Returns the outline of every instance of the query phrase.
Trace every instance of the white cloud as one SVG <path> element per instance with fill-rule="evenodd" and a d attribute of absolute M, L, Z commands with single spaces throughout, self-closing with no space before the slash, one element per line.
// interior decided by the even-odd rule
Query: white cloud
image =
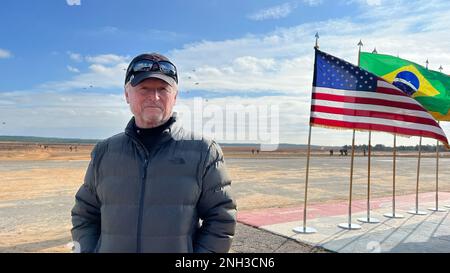
<path fill-rule="evenodd" d="M 130 57 L 121 56 L 113 54 L 101 54 L 103 55 L 91 56 L 86 56 L 85 58 L 87 62 L 99 64 L 115 64 L 127 61 L 129 58 Z"/>
<path fill-rule="evenodd" d="M 102 138 L 122 131 L 130 117 L 130 112 L 123 96 L 119 95 L 92 93 L 63 93 L 50 91 L 34 92 L 18 91 L 16 92 L 0 93 L 0 101 L 9 102 L 4 104 L 0 108 L 0 115 L 5 124 L 2 129 L 2 134 L 7 135 L 20 135 L 51 136 L 75 138 Z"/>
<path fill-rule="evenodd" d="M 0 59 L 5 58 L 10 58 L 12 55 L 10 51 L 3 49 L 0 48 Z"/>
<path fill-rule="evenodd" d="M 323 0 L 303 0 L 303 3 L 309 6 L 317 6 L 323 3 Z"/>
<path fill-rule="evenodd" d="M 155 39 L 163 41 L 169 41 L 174 40 L 180 38 L 186 37 L 186 34 L 163 30 L 155 29 L 147 29 L 136 34 L 134 34 L 138 36 L 142 39 L 147 39 L 148 37 L 152 37 L 152 39 Z"/>
<path fill-rule="evenodd" d="M 106 26 L 102 28 L 101 27 L 101 31 L 105 33 L 115 34 L 116 33 L 119 31 L 119 28 L 114 26 Z"/>
<path fill-rule="evenodd" d="M 322 4 L 323 0 L 298 0 L 296 1 L 288 2 L 275 6 L 259 10 L 247 16 L 251 20 L 259 21 L 273 19 L 278 19 L 287 17 L 294 10 L 301 4 L 313 7 Z"/>
<path fill-rule="evenodd" d="M 70 6 L 74 6 L 74 5 L 78 6 L 81 5 L 81 0 L 66 0 L 66 3 Z"/>
<path fill-rule="evenodd" d="M 68 51 L 67 54 L 69 55 L 70 59 L 71 59 L 77 62 L 81 62 L 83 59 L 82 55 L 78 53 L 73 53 L 75 52 Z"/>
<path fill-rule="evenodd" d="M 381 5 L 382 0 L 366 0 L 367 5 L 372 6 L 377 6 Z"/>
<path fill-rule="evenodd" d="M 125 73 L 124 69 L 127 67 L 128 63 L 120 63 L 110 66 L 99 64 L 94 64 L 90 65 L 87 72 L 80 73 L 72 78 L 71 80 L 59 82 L 50 82 L 42 84 L 38 87 L 41 89 L 45 89 L 63 91 L 68 91 L 74 89 L 84 89 L 90 87 L 98 88 L 103 89 L 108 89 L 113 88 L 122 89 L 124 84 Z"/>
<path fill-rule="evenodd" d="M 104 54 L 84 57 L 80 54 L 68 52 L 69 56 L 73 59 L 80 62 L 85 61 L 91 63 L 88 67 L 88 71 L 81 71 L 79 69 L 69 65 L 66 67 L 70 71 L 78 74 L 69 80 L 63 81 L 46 82 L 38 86 L 39 89 L 62 91 L 69 91 L 73 89 L 99 88 L 101 89 L 116 88 L 120 89 L 123 88 L 125 75 L 125 71 L 128 65 L 128 61 L 129 57 L 112 54 Z"/>
<path fill-rule="evenodd" d="M 249 19 L 258 21 L 270 19 L 277 19 L 287 17 L 292 11 L 294 9 L 298 6 L 297 5 L 292 3 L 285 3 L 283 4 L 264 9 L 258 11 L 248 16 Z"/>
<path fill-rule="evenodd" d="M 384 3 L 382 2 L 387 2 L 383 0 L 349 0 L 345 3 L 350 4 L 356 3 L 359 4 L 363 6 L 368 6 L 372 7 L 376 6 L 380 6 Z M 392 2 L 391 3 L 392 5 Z"/>
<path fill-rule="evenodd" d="M 78 73 L 80 72 L 79 69 L 76 68 L 69 65 L 67 65 L 67 69 L 71 72 Z"/>

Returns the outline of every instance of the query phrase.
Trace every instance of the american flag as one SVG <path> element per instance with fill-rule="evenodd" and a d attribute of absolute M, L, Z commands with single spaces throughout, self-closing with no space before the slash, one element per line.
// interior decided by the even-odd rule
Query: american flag
<path fill-rule="evenodd" d="M 404 93 L 398 88 L 373 74 L 350 63 L 316 49 L 315 56 L 315 63 L 310 122 L 311 126 L 320 126 L 336 128 L 379 131 L 408 136 L 419 136 L 433 138 L 438 140 L 448 147 L 448 141 L 444 132 L 430 114 L 415 100 Z"/>

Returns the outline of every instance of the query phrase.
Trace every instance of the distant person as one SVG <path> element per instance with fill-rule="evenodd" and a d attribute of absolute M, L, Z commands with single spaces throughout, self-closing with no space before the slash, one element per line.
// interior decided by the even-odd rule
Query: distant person
<path fill-rule="evenodd" d="M 75 196 L 76 202 L 72 210 L 72 236 L 74 241 L 79 243 L 81 252 L 170 252 L 175 253 L 198 252 L 229 252 L 235 231 L 236 219 L 236 204 L 231 194 L 231 180 L 227 172 L 222 151 L 218 144 L 214 141 L 187 131 L 180 126 L 180 122 L 173 110 L 178 92 L 178 76 L 176 66 L 162 55 L 153 53 L 136 56 L 130 63 L 126 72 L 124 91 L 133 116 L 123 132 L 98 143 L 93 149 L 84 182 Z"/>

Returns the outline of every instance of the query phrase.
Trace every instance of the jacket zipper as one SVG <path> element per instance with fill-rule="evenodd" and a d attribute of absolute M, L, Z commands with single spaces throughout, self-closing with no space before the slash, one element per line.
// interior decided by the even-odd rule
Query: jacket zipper
<path fill-rule="evenodd" d="M 150 153 L 141 141 L 135 137 L 130 134 L 126 134 L 131 137 L 137 144 L 141 146 L 145 153 L 145 157 L 144 162 L 142 166 L 143 168 L 141 178 L 141 189 L 139 205 L 138 223 L 137 230 L 137 253 L 142 253 L 141 244 L 142 222 L 144 206 L 145 191 L 146 187 L 146 183 L 147 169 L 150 162 L 151 156 L 151 154 L 157 153 L 158 149 L 157 147 Z"/>
<path fill-rule="evenodd" d="M 139 205 L 138 225 L 137 236 L 137 251 L 138 253 L 142 252 L 141 246 L 141 242 L 142 222 L 144 206 L 144 201 L 146 185 L 146 179 L 148 163 L 148 158 L 146 157 L 144 161 L 142 174 L 141 189 Z"/>
<path fill-rule="evenodd" d="M 147 169 L 149 162 L 149 153 L 146 148 L 141 142 L 141 141 L 130 134 L 126 134 L 131 137 L 143 150 L 145 154 L 144 157 L 144 161 L 142 165 L 141 180 L 141 188 L 139 204 L 139 210 L 137 228 L 136 249 L 137 253 L 138 253 L 142 252 L 141 247 L 141 242 L 142 222 L 144 206 L 143 203 L 144 203 L 145 193 L 146 183 Z"/>

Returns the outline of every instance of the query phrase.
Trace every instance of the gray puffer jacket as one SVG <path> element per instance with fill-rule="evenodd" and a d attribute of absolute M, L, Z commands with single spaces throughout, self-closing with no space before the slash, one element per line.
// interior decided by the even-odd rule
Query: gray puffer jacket
<path fill-rule="evenodd" d="M 161 137 L 153 149 L 149 152 L 138 139 L 133 129 L 134 118 L 132 118 L 125 131 L 98 143 L 91 153 L 91 160 L 87 170 L 84 183 L 77 192 L 75 204 L 72 210 L 72 238 L 81 245 L 81 252 L 229 252 L 236 225 L 236 204 L 231 195 L 231 181 L 227 173 L 222 152 L 218 144 L 211 140 L 196 136 L 184 130 L 177 120 L 162 133 Z"/>

